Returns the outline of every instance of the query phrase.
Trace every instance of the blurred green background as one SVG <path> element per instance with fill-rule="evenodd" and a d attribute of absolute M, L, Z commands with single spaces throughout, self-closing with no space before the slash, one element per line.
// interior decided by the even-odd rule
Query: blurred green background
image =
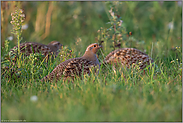
<path fill-rule="evenodd" d="M 109 22 L 108 12 L 110 8 L 105 2 L 76 2 L 72 1 L 64 2 L 52 2 L 20 2 L 20 5 L 24 12 L 26 16 L 24 24 L 24 28 L 22 36 L 23 38 L 23 42 L 38 42 L 46 44 L 53 40 L 56 40 L 63 44 L 68 46 L 71 48 L 75 46 L 77 41 L 82 45 L 77 46 L 76 50 L 83 52 L 88 44 L 96 42 L 97 32 L 101 27 L 106 28 L 110 27 L 105 23 Z M 149 51 L 152 46 L 152 41 L 154 44 L 154 54 L 158 54 L 158 52 L 162 51 L 161 54 L 166 53 L 166 51 L 177 46 L 181 46 L 182 36 L 182 5 L 180 1 L 168 2 L 169 1 L 163 2 L 156 1 L 152 2 L 126 2 L 124 1 L 119 3 L 118 8 L 118 13 L 122 18 L 124 24 L 125 24 L 127 32 L 132 32 L 134 38 L 140 41 L 144 41 L 144 48 Z M 5 2 L 1 2 L 1 36 L 2 46 L 4 46 L 5 39 L 10 39 L 14 35 L 11 34 L 12 26 L 10 23 L 11 19 L 11 14 L 15 9 L 16 1 L 7 1 Z M 10 44 L 11 49 L 15 45 L 17 45 L 17 41 L 15 37 L 14 37 Z"/>

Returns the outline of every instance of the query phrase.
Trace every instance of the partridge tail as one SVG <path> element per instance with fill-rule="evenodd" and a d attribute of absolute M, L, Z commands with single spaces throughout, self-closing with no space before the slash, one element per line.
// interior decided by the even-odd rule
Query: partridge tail
<path fill-rule="evenodd" d="M 54 73 L 51 73 L 49 74 L 43 78 L 42 77 L 41 82 L 48 81 L 56 80 L 57 82 L 57 79 Z"/>
<path fill-rule="evenodd" d="M 46 76 L 40 80 L 42 81 L 40 82 L 48 81 L 49 79 L 48 75 Z"/>

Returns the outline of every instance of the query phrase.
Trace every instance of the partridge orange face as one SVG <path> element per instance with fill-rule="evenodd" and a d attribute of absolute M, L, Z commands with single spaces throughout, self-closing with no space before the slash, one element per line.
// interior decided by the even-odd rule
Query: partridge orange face
<path fill-rule="evenodd" d="M 92 51 L 95 55 L 96 53 L 102 46 L 98 45 L 100 44 L 94 43 L 90 45 L 89 45 L 86 50 L 87 51 Z"/>

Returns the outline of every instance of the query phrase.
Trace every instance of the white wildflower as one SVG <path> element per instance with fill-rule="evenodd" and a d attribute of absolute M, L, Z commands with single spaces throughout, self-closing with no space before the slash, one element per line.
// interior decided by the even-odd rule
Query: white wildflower
<path fill-rule="evenodd" d="M 36 102 L 38 99 L 38 97 L 34 95 L 35 96 L 31 96 L 30 100 L 34 102 Z"/>
<path fill-rule="evenodd" d="M 9 36 L 7 39 L 11 41 L 13 40 L 13 36 Z"/>
<path fill-rule="evenodd" d="M 173 29 L 174 27 L 173 21 L 172 23 L 171 21 L 168 25 L 169 30 L 170 29 Z"/>

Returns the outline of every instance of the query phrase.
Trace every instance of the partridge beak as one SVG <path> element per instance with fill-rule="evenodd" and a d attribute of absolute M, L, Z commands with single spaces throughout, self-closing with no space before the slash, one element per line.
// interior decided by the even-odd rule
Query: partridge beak
<path fill-rule="evenodd" d="M 99 48 L 102 48 L 102 45 L 99 45 Z"/>

